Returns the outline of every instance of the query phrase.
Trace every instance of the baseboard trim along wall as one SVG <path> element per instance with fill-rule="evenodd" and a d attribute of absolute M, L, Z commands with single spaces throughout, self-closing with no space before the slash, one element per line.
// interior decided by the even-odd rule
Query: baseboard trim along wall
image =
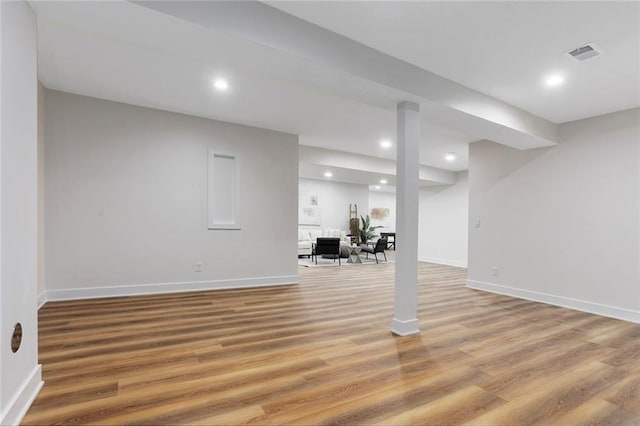
<path fill-rule="evenodd" d="M 42 291 L 38 296 L 38 302 L 37 300 L 38 305 L 37 308 L 38 310 L 46 303 L 47 299 L 47 291 Z"/>
<path fill-rule="evenodd" d="M 419 257 L 417 261 L 423 262 L 432 263 L 451 266 L 467 268 L 467 263 L 463 261 L 457 260 L 440 258 L 428 257 Z"/>
<path fill-rule="evenodd" d="M 622 320 L 640 324 L 640 311 L 637 311 L 606 305 L 554 295 L 515 288 L 491 283 L 472 280 L 468 280 L 466 286 L 470 288 L 489 292 L 553 305 Z"/>
<path fill-rule="evenodd" d="M 32 371 L 31 375 L 25 382 L 22 388 L 15 396 L 9 405 L 7 409 L 0 418 L 0 424 L 5 425 L 19 425 L 38 394 L 44 383 L 42 380 L 42 369 L 41 365 L 37 365 Z"/>
<path fill-rule="evenodd" d="M 43 301 L 39 306 L 49 301 L 57 301 L 86 299 L 154 294 L 212 290 L 234 289 L 298 284 L 298 275 L 265 277 L 208 281 L 176 282 L 172 283 L 138 284 L 122 286 L 116 286 L 72 289 L 48 290 L 44 292 Z"/>

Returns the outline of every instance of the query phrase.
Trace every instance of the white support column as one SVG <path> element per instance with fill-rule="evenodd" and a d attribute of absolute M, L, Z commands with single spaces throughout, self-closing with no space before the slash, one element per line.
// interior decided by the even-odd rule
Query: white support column
<path fill-rule="evenodd" d="M 419 193 L 419 155 L 420 133 L 420 119 L 419 104 L 405 101 L 398 104 L 397 109 L 397 161 L 396 184 L 396 232 L 399 243 L 396 247 L 394 311 L 391 330 L 396 335 L 404 336 L 419 333 L 419 323 L 417 317 L 417 268 Z"/>

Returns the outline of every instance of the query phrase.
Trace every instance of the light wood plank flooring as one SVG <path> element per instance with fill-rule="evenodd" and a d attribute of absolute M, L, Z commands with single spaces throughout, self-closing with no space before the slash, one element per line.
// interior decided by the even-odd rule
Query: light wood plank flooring
<path fill-rule="evenodd" d="M 291 286 L 49 303 L 40 310 L 40 359 L 46 384 L 24 420 L 24 424 L 340 424 L 583 424 L 640 425 L 640 326 L 584 313 L 466 289 L 464 269 L 420 263 L 419 308 L 422 334 L 398 339 L 389 333 L 393 292 L 393 264 L 300 268 L 300 285 Z"/>

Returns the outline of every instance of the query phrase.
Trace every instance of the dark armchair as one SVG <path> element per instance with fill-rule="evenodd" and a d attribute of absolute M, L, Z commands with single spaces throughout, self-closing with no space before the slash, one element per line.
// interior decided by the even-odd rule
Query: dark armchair
<path fill-rule="evenodd" d="M 396 233 L 394 232 L 381 232 L 380 235 L 381 238 L 386 238 L 388 241 L 388 245 L 387 249 L 391 249 L 392 247 L 395 251 L 395 245 Z"/>
<path fill-rule="evenodd" d="M 382 253 L 386 262 L 387 260 L 385 249 L 386 251 L 388 241 L 387 238 L 379 238 L 374 247 L 364 246 L 364 244 L 361 248 L 361 252 L 367 253 L 367 259 L 369 253 L 374 254 L 377 264 L 378 262 L 377 253 Z"/>
<path fill-rule="evenodd" d="M 340 238 L 332 238 L 318 237 L 312 252 L 312 257 L 315 257 L 315 263 L 317 264 L 318 255 L 333 255 L 334 263 L 337 257 L 339 265 L 341 265 L 340 256 Z"/>

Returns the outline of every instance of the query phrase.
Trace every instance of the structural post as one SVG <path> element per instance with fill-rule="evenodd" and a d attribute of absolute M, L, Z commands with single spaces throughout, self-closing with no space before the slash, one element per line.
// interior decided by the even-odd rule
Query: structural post
<path fill-rule="evenodd" d="M 399 242 L 396 247 L 394 311 L 391 330 L 395 335 L 404 336 L 419 333 L 419 323 L 417 317 L 417 270 L 419 194 L 419 155 L 420 133 L 420 119 L 419 104 L 405 101 L 398 104 L 397 109 L 397 160 L 396 183 L 396 238 Z"/>

